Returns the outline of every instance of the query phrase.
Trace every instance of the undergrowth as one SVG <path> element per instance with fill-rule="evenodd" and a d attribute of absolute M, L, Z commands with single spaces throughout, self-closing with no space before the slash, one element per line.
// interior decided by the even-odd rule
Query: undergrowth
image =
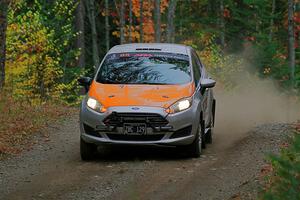
<path fill-rule="evenodd" d="M 300 200 L 300 122 L 295 127 L 295 133 L 293 138 L 289 145 L 283 146 L 279 155 L 272 155 L 268 157 L 271 165 L 270 172 L 266 179 L 263 191 L 261 195 L 261 199 L 266 200 Z"/>

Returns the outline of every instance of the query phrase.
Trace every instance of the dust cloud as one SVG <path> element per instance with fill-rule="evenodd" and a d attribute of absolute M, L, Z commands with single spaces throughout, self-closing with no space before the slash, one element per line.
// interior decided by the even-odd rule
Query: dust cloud
<path fill-rule="evenodd" d="M 246 136 L 252 128 L 263 124 L 278 123 L 293 123 L 300 119 L 300 106 L 299 101 L 294 97 L 289 96 L 284 92 L 277 89 L 275 82 L 268 80 L 263 80 L 254 76 L 252 77 L 247 73 L 242 73 L 235 77 L 238 84 L 238 88 L 231 91 L 226 91 L 217 87 L 215 90 L 215 95 L 217 100 L 216 121 L 216 126 L 215 133 L 219 139 L 226 143 L 230 143 Z"/>

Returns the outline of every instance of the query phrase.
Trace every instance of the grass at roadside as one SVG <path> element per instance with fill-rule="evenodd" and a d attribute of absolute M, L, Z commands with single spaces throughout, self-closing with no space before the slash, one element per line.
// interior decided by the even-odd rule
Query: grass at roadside
<path fill-rule="evenodd" d="M 34 106 L 27 103 L 18 101 L 14 101 L 12 98 L 1 93 L 0 96 L 0 158 L 6 155 L 12 154 L 16 154 L 22 151 L 26 146 L 29 140 L 30 136 L 42 132 L 43 128 L 46 128 L 47 126 L 75 113 L 77 109 L 75 108 L 66 106 L 58 103 L 50 102 L 40 105 Z M 47 133 L 42 133 L 45 135 Z"/>

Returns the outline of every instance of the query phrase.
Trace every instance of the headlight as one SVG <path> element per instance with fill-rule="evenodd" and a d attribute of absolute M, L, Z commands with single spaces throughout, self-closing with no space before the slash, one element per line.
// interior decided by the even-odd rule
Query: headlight
<path fill-rule="evenodd" d="M 166 111 L 171 114 L 179 112 L 186 110 L 191 107 L 192 103 L 192 97 L 188 98 L 185 98 L 178 101 L 169 107 Z"/>
<path fill-rule="evenodd" d="M 87 106 L 92 109 L 98 112 L 105 112 L 106 109 L 99 103 L 96 99 L 89 97 L 87 101 Z"/>

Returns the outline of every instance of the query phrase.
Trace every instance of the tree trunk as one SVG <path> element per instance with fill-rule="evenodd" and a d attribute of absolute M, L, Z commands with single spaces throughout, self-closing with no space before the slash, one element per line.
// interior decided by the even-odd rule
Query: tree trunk
<path fill-rule="evenodd" d="M 7 17 L 8 1 L 6 0 L 0 0 L 0 90 L 4 87 L 5 83 L 5 70 L 6 52 L 6 37 L 7 21 Z"/>
<path fill-rule="evenodd" d="M 294 4 L 293 0 L 288 0 L 288 51 L 289 59 L 290 77 L 291 83 L 293 83 L 295 75 L 295 45 L 294 26 Z"/>
<path fill-rule="evenodd" d="M 94 1 L 95 0 L 88 0 L 87 3 L 88 4 L 87 6 L 88 16 L 91 28 L 92 36 L 92 42 L 93 60 L 95 68 L 96 71 L 99 66 L 99 54 L 98 49 L 97 34 L 95 18 Z"/>
<path fill-rule="evenodd" d="M 155 0 L 154 5 L 154 13 L 155 29 L 155 42 L 159 43 L 160 41 L 161 43 L 161 17 L 160 4 L 160 0 Z"/>
<path fill-rule="evenodd" d="M 86 67 L 85 66 L 85 37 L 84 22 L 84 18 L 85 14 L 84 13 L 84 9 L 83 0 L 80 0 L 78 6 L 76 10 L 76 21 L 75 25 L 76 27 L 76 31 L 80 33 L 79 34 L 77 37 L 76 42 L 76 48 L 80 50 L 80 54 L 78 59 L 78 63 L 77 65 L 82 68 Z"/>
<path fill-rule="evenodd" d="M 125 23 L 125 4 L 124 0 L 121 0 L 121 4 L 120 17 L 120 43 L 123 44 L 125 43 L 124 29 Z"/>
<path fill-rule="evenodd" d="M 221 48 L 224 49 L 225 45 L 225 27 L 224 12 L 224 0 L 220 0 L 220 40 Z"/>
<path fill-rule="evenodd" d="M 132 36 L 132 29 L 131 31 L 132 25 L 132 16 L 133 18 L 132 13 L 132 0 L 129 0 L 129 43 L 133 42 L 132 41 L 131 34 Z"/>
<path fill-rule="evenodd" d="M 108 0 L 105 0 L 105 31 L 106 47 L 106 51 L 108 52 L 110 48 L 110 33 L 109 35 L 110 31 L 109 18 L 109 5 Z"/>
<path fill-rule="evenodd" d="M 212 10 L 213 5 L 212 4 L 216 2 L 209 0 L 207 2 L 207 13 L 211 13 L 213 9 Z"/>
<path fill-rule="evenodd" d="M 272 3 L 272 10 L 271 14 L 270 29 L 269 38 L 269 42 L 271 42 L 273 38 L 273 32 L 274 18 L 276 7 L 276 0 L 273 0 Z"/>
<path fill-rule="evenodd" d="M 172 43 L 176 42 L 175 41 L 175 28 L 174 24 L 175 12 L 176 8 L 177 0 L 170 0 L 169 4 L 168 15 L 167 33 L 167 42 Z"/>
<path fill-rule="evenodd" d="M 145 42 L 143 40 L 144 33 L 143 32 L 143 0 L 140 0 L 140 43 L 141 43 Z"/>

